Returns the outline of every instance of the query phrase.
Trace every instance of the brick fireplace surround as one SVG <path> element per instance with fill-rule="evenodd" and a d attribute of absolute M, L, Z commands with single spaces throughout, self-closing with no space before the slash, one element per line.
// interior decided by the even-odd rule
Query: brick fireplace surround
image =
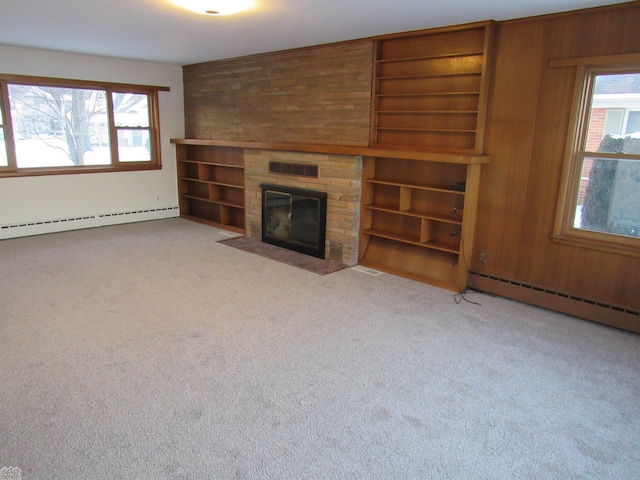
<path fill-rule="evenodd" d="M 246 235 L 261 240 L 261 219 L 262 211 L 260 183 L 268 183 L 325 192 L 328 194 L 327 205 L 326 244 L 325 259 L 351 266 L 358 263 L 358 241 L 362 162 L 362 157 L 358 156 L 264 150 L 244 149 L 245 175 L 245 207 Z M 318 177 L 304 177 L 293 175 L 269 172 L 269 162 L 277 162 L 318 166 Z"/>

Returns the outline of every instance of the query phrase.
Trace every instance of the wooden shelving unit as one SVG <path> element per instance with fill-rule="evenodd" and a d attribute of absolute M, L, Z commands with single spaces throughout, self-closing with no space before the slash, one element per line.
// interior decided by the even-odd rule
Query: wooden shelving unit
<path fill-rule="evenodd" d="M 469 262 L 472 252 L 481 166 L 489 162 L 489 156 L 463 150 L 404 148 L 393 146 L 381 148 L 326 145 L 252 142 L 232 142 L 197 139 L 171 139 L 177 148 L 179 192 L 182 217 L 244 233 L 244 149 L 250 149 L 324 153 L 363 156 L 362 194 L 359 251 L 359 262 L 370 267 L 456 291 L 463 291 L 466 287 Z"/>
<path fill-rule="evenodd" d="M 461 149 L 480 153 L 483 149 L 487 89 L 488 55 L 491 37 L 491 21 L 464 26 L 432 30 L 426 32 L 383 37 L 375 42 L 372 124 L 370 143 L 375 147 L 394 145 L 430 148 Z"/>
<path fill-rule="evenodd" d="M 492 29 L 492 22 L 482 22 L 468 25 L 380 37 L 375 43 L 370 144 L 373 149 L 436 152 L 442 155 L 437 161 L 412 157 L 400 158 L 374 154 L 364 158 L 359 256 L 361 264 L 456 291 L 463 291 L 466 287 L 468 267 L 472 252 L 481 163 L 486 163 L 487 158 L 481 158 L 483 152 Z"/>
<path fill-rule="evenodd" d="M 468 265 L 472 250 L 477 198 L 481 163 L 450 163 L 395 159 L 380 157 L 365 157 L 363 164 L 363 180 L 359 255 L 361 264 L 456 291 L 463 291 L 466 287 Z"/>
<path fill-rule="evenodd" d="M 242 148 L 205 145 L 183 139 L 173 141 L 177 147 L 178 188 L 181 216 L 196 221 L 240 233 L 245 233 L 244 157 Z"/>

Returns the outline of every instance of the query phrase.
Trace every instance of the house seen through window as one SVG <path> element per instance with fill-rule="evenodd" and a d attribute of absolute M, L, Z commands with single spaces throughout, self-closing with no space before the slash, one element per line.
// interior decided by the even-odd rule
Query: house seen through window
<path fill-rule="evenodd" d="M 593 94 L 590 108 L 588 129 L 582 163 L 581 179 L 574 224 L 576 228 L 636 237 L 640 236 L 640 160 L 631 158 L 627 159 L 626 155 L 640 155 L 640 72 L 627 74 L 603 74 L 595 75 L 593 85 Z M 611 157 L 598 156 L 598 153 L 609 153 Z"/>

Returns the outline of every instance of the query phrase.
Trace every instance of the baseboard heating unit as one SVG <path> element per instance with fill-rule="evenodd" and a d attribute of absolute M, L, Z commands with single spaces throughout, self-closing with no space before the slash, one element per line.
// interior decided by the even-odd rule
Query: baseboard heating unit
<path fill-rule="evenodd" d="M 179 206 L 166 207 L 115 212 L 103 213 L 91 215 L 82 215 L 63 218 L 41 220 L 0 225 L 0 239 L 5 239 L 72 230 L 152 220 L 170 218 L 179 216 Z"/>
<path fill-rule="evenodd" d="M 634 332 L 640 333 L 640 310 L 624 306 L 607 303 L 534 285 L 477 272 L 470 271 L 468 278 L 468 288 L 490 293 L 574 316 Z"/>

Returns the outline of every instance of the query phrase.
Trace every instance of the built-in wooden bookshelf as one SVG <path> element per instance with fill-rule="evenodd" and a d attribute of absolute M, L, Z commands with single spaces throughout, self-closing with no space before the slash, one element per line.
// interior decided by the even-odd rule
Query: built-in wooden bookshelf
<path fill-rule="evenodd" d="M 483 145 L 487 98 L 487 80 L 492 22 L 483 22 L 470 25 L 431 30 L 426 32 L 383 37 L 375 42 L 375 50 L 371 131 L 370 146 L 398 145 L 428 148 L 463 149 L 479 153 L 483 151 Z"/>
<path fill-rule="evenodd" d="M 199 144 L 185 139 L 172 141 L 176 143 L 177 155 L 178 183 L 179 200 L 181 216 L 197 221 L 241 233 L 245 232 L 244 159 L 243 148 L 225 147 Z"/>
<path fill-rule="evenodd" d="M 380 149 L 396 148 L 407 151 L 437 152 L 446 155 L 438 161 L 408 157 L 402 158 L 373 155 L 363 158 L 363 172 L 359 256 L 361 264 L 456 291 L 465 290 L 472 250 L 481 164 L 489 160 L 483 156 L 491 44 L 493 22 L 482 22 L 473 24 L 386 36 L 374 41 L 374 56 L 370 147 Z"/>
<path fill-rule="evenodd" d="M 463 291 L 466 287 L 469 260 L 472 252 L 480 169 L 481 163 L 476 163 L 470 158 L 470 163 L 448 163 L 378 157 L 364 157 L 359 255 L 361 264 L 456 291 Z"/>
<path fill-rule="evenodd" d="M 244 233 L 244 149 L 251 149 L 325 153 L 362 157 L 363 164 L 359 256 L 359 262 L 367 266 L 452 290 L 463 291 L 466 287 L 469 260 L 472 252 L 477 201 L 481 166 L 489 161 L 488 156 L 461 151 L 427 151 L 418 149 L 378 148 L 323 145 L 247 142 L 231 142 L 195 139 L 172 139 L 177 148 L 178 175 L 181 215 L 190 219 Z"/>

